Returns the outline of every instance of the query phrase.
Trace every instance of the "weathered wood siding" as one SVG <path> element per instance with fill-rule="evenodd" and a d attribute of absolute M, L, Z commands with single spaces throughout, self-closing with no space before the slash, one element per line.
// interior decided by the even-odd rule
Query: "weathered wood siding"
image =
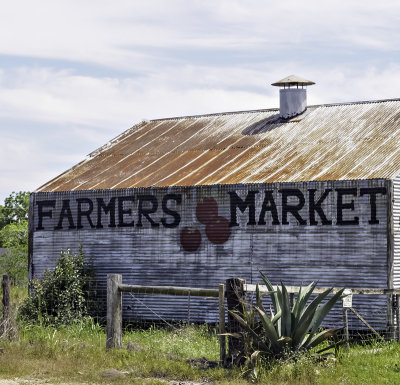
<path fill-rule="evenodd" d="M 321 286 L 374 287 L 387 288 L 388 271 L 387 246 L 387 180 L 356 180 L 350 181 L 310 182 L 131 189 L 33 193 L 33 218 L 30 272 L 32 276 L 41 276 L 45 269 L 52 268 L 62 249 L 77 250 L 81 243 L 87 259 L 93 260 L 101 288 L 105 288 L 107 274 L 114 273 L 122 274 L 124 283 L 151 285 L 166 285 L 217 288 L 218 284 L 232 277 L 243 277 L 250 283 L 257 283 L 260 269 L 277 285 L 281 280 L 293 286 L 317 280 Z M 153 311 L 166 319 L 188 319 L 202 321 L 218 320 L 217 302 L 213 299 L 181 298 L 136 295 L 139 301 L 124 297 L 124 317 L 155 318 Z M 386 305 L 385 298 L 364 297 L 354 298 L 355 309 L 367 313 L 367 321 L 380 328 L 386 327 Z M 342 313 L 338 312 L 331 322 L 339 322 Z"/>
<path fill-rule="evenodd" d="M 394 288 L 400 288 L 400 174 L 393 180 L 393 235 L 394 233 L 393 240 L 394 267 L 393 276 L 393 282 Z"/>

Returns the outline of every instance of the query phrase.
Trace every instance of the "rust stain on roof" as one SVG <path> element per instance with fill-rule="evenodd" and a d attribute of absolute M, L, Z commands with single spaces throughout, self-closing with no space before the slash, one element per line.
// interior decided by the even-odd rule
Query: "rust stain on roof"
<path fill-rule="evenodd" d="M 277 119 L 277 110 L 264 110 L 156 120 L 141 123 L 131 128 L 99 149 L 94 151 L 83 161 L 41 187 L 36 191 L 55 191 L 105 189 L 159 186 L 182 186 L 224 184 L 338 180 L 354 179 L 393 178 L 400 172 L 400 99 L 383 101 L 332 105 L 312 106 L 303 114 L 289 121 Z"/>

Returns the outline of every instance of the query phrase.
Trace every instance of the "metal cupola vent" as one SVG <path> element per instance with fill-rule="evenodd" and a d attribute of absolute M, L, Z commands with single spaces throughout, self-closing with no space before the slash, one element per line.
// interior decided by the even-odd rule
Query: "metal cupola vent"
<path fill-rule="evenodd" d="M 299 77 L 295 75 L 291 75 L 287 77 L 272 84 L 274 86 L 284 87 L 280 89 L 280 118 L 288 119 L 300 114 L 305 111 L 307 107 L 307 103 L 306 86 L 312 85 L 316 84 L 313 82 Z"/>

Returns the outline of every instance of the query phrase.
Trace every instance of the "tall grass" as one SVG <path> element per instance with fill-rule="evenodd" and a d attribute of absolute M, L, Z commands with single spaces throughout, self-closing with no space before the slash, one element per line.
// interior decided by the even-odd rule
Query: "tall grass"
<path fill-rule="evenodd" d="M 105 332 L 103 327 L 89 318 L 68 326 L 55 328 L 50 326 L 42 327 L 30 324 L 19 324 L 19 340 L 11 341 L 0 338 L 0 348 L 4 349 L 0 357 L 0 378 L 31 378 L 46 379 L 50 381 L 106 383 L 110 383 L 110 379 L 103 376 L 106 371 L 112 368 L 124 372 L 124 377 L 114 379 L 112 383 L 142 383 L 155 384 L 167 380 L 200 382 L 205 380 L 220 384 L 238 384 L 253 383 L 283 385 L 302 384 L 364 384 L 368 385 L 400 383 L 400 348 L 397 342 L 375 342 L 342 350 L 336 359 L 317 360 L 310 355 L 299 355 L 298 360 L 284 361 L 276 361 L 257 366 L 254 371 L 243 368 L 231 369 L 203 366 L 203 364 L 218 360 L 219 354 L 218 336 L 205 326 L 183 326 L 176 330 L 170 330 L 151 327 L 145 330 L 125 331 L 123 338 L 124 349 L 105 350 Z"/>
<path fill-rule="evenodd" d="M 153 326 L 142 330 L 125 331 L 123 335 L 124 349 L 105 350 L 106 341 L 105 328 L 89 318 L 85 318 L 68 326 L 41 326 L 26 322 L 18 324 L 18 335 L 17 339 L 0 338 L 0 378 L 33 378 L 52 382 L 85 383 L 101 384 L 105 383 L 160 384 L 170 381 L 212 382 L 216 384 L 242 384 L 253 383 L 283 385 L 317 385 L 350 384 L 361 385 L 393 384 L 400 383 L 400 347 L 398 343 L 373 341 L 363 345 L 355 345 L 347 349 L 341 349 L 336 359 L 316 360 L 310 355 L 299 355 L 296 360 L 259 363 L 253 371 L 245 368 L 225 369 L 211 364 L 219 359 L 219 350 L 218 337 L 215 330 L 206 326 L 183 325 L 177 329 L 166 329 Z M 25 291 L 12 288 L 13 303 L 19 303 L 26 295 Z M 112 368 L 121 371 L 124 377 L 112 379 L 105 377 L 103 373 Z"/>
<path fill-rule="evenodd" d="M 126 378 L 168 378 L 176 380 L 183 380 L 187 379 L 200 380 L 205 377 L 215 380 L 233 378 L 239 372 L 216 368 L 208 371 L 195 367 L 190 360 L 203 359 L 214 362 L 219 356 L 219 350 L 218 339 L 216 335 L 208 332 L 207 327 L 199 327 L 189 326 L 171 331 L 163 329 L 152 328 L 124 333 L 124 343 L 125 349 L 106 351 L 106 338 L 104 328 L 89 318 L 84 321 L 63 327 L 41 326 L 29 324 L 20 324 L 19 340 L 15 341 L 0 340 L 0 347 L 4 349 L 0 359 L 0 377 L 24 377 L 33 375 L 39 378 L 47 377 L 60 379 L 73 379 L 77 381 L 91 381 L 97 383 L 106 383 L 108 379 L 102 379 L 102 373 L 111 368 L 126 372 Z"/>

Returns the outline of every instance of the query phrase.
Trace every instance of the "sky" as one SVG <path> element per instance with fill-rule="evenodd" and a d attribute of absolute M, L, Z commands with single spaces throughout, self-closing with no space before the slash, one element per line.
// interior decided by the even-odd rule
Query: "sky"
<path fill-rule="evenodd" d="M 251 0 L 125 0 L 14 0 L 2 3 L 0 18 L 0 205 L 12 191 L 32 191 L 85 158 L 89 153 L 140 121 L 168 117 L 254 109 L 274 108 L 279 106 L 279 89 L 270 85 L 292 73 L 317 83 L 308 89 L 308 105 L 394 98 L 400 98 L 400 2 L 388 0 L 285 1 Z"/>

